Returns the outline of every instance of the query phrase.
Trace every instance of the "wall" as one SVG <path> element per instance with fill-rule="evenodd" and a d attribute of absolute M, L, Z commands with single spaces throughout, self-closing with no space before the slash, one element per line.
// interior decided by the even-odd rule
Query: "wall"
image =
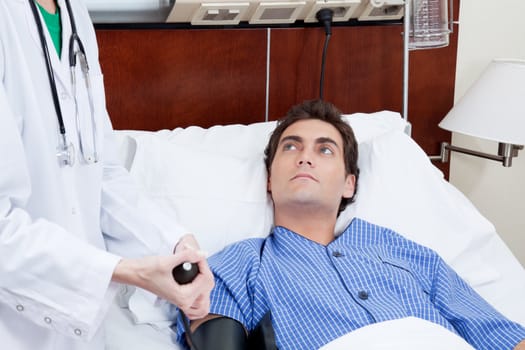
<path fill-rule="evenodd" d="M 455 102 L 460 98 L 493 58 L 518 58 L 525 59 L 525 21 L 523 17 L 525 10 L 525 0 L 461 0 L 456 77 Z M 525 266 L 525 152 L 521 151 L 518 158 L 514 159 L 512 168 L 505 168 L 499 163 L 465 155 L 452 154 L 450 170 L 450 182 L 460 189 L 492 223 L 523 266 Z M 458 134 L 453 134 L 453 144 L 491 153 L 497 153 L 497 143 L 473 138 Z"/>

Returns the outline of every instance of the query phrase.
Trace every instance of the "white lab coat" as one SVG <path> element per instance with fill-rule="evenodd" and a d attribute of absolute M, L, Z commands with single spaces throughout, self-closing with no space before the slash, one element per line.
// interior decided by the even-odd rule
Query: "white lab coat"
<path fill-rule="evenodd" d="M 1 0 L 0 8 L 0 348 L 14 350 L 47 350 L 104 349 L 102 321 L 116 291 L 116 284 L 110 281 L 114 267 L 122 256 L 137 256 L 154 253 L 171 253 L 178 234 L 185 231 L 168 217 L 166 222 L 150 223 L 140 212 L 139 198 L 127 173 L 113 161 L 115 150 L 112 144 L 112 128 L 106 111 L 102 75 L 100 70 L 95 33 L 86 9 L 78 0 L 71 1 L 78 31 L 86 50 L 91 71 L 92 91 L 96 110 L 98 150 L 102 160 L 94 165 L 81 164 L 75 122 L 75 105 L 72 93 L 68 62 L 68 43 L 71 30 L 68 13 L 63 0 L 57 1 L 61 10 L 63 47 L 61 60 L 57 55 L 45 25 L 44 29 L 54 72 L 68 140 L 74 144 L 77 153 L 75 166 L 60 168 L 55 154 L 58 141 L 58 128 L 42 51 L 34 19 L 27 0 Z M 87 95 L 81 72 L 77 66 L 77 96 L 85 139 L 91 138 Z M 172 239 L 165 232 L 166 227 L 171 227 Z"/>

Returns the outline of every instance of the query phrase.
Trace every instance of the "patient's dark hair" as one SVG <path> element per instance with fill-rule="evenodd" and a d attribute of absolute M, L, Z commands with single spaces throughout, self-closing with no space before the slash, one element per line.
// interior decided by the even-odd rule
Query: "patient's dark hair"
<path fill-rule="evenodd" d="M 358 155 L 358 150 L 357 143 L 352 128 L 342 119 L 340 111 L 332 104 L 328 102 L 320 100 L 310 100 L 294 106 L 288 111 L 285 117 L 279 120 L 276 127 L 271 136 L 264 152 L 265 156 L 264 159 L 268 175 L 270 175 L 270 168 L 275 156 L 280 139 L 284 131 L 291 125 L 298 121 L 308 119 L 317 119 L 328 123 L 332 125 L 338 130 L 342 137 L 343 143 L 343 153 L 345 164 L 346 175 L 353 174 L 355 177 L 355 188 L 354 195 L 350 198 L 342 198 L 339 209 L 339 213 L 345 209 L 347 205 L 353 202 L 356 193 L 359 174 L 359 169 L 357 165 Z"/>

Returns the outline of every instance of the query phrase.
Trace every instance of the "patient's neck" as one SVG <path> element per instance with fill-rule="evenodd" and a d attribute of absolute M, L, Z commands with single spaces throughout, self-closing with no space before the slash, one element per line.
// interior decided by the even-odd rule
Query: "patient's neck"
<path fill-rule="evenodd" d="M 302 210 L 281 210 L 277 208 L 274 208 L 274 224 L 277 226 L 282 226 L 302 236 L 320 244 L 326 245 L 333 241 L 335 237 L 334 231 L 337 213 L 329 213 L 305 210 L 305 208 L 299 208 Z"/>

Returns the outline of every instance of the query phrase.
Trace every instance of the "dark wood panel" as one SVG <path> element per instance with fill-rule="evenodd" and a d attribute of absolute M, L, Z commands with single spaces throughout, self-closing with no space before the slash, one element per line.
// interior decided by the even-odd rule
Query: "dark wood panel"
<path fill-rule="evenodd" d="M 332 36 L 329 43 L 326 60 L 324 90 L 324 99 L 334 103 L 345 113 L 360 112 L 372 112 L 385 109 L 400 111 L 402 104 L 402 68 L 403 62 L 401 25 L 394 26 L 346 27 L 332 28 Z M 324 28 L 297 28 L 297 29 L 272 30 L 271 48 L 270 81 L 271 86 L 269 115 L 273 118 L 281 117 L 291 105 L 306 99 L 318 98 L 323 45 L 325 39 Z"/>
<path fill-rule="evenodd" d="M 217 124 L 263 122 L 265 113 L 266 65 L 266 31 L 262 29 L 232 30 L 97 30 L 100 52 L 100 59 L 105 78 L 108 110 L 115 128 L 151 130 L 199 125 L 205 127 Z"/>

